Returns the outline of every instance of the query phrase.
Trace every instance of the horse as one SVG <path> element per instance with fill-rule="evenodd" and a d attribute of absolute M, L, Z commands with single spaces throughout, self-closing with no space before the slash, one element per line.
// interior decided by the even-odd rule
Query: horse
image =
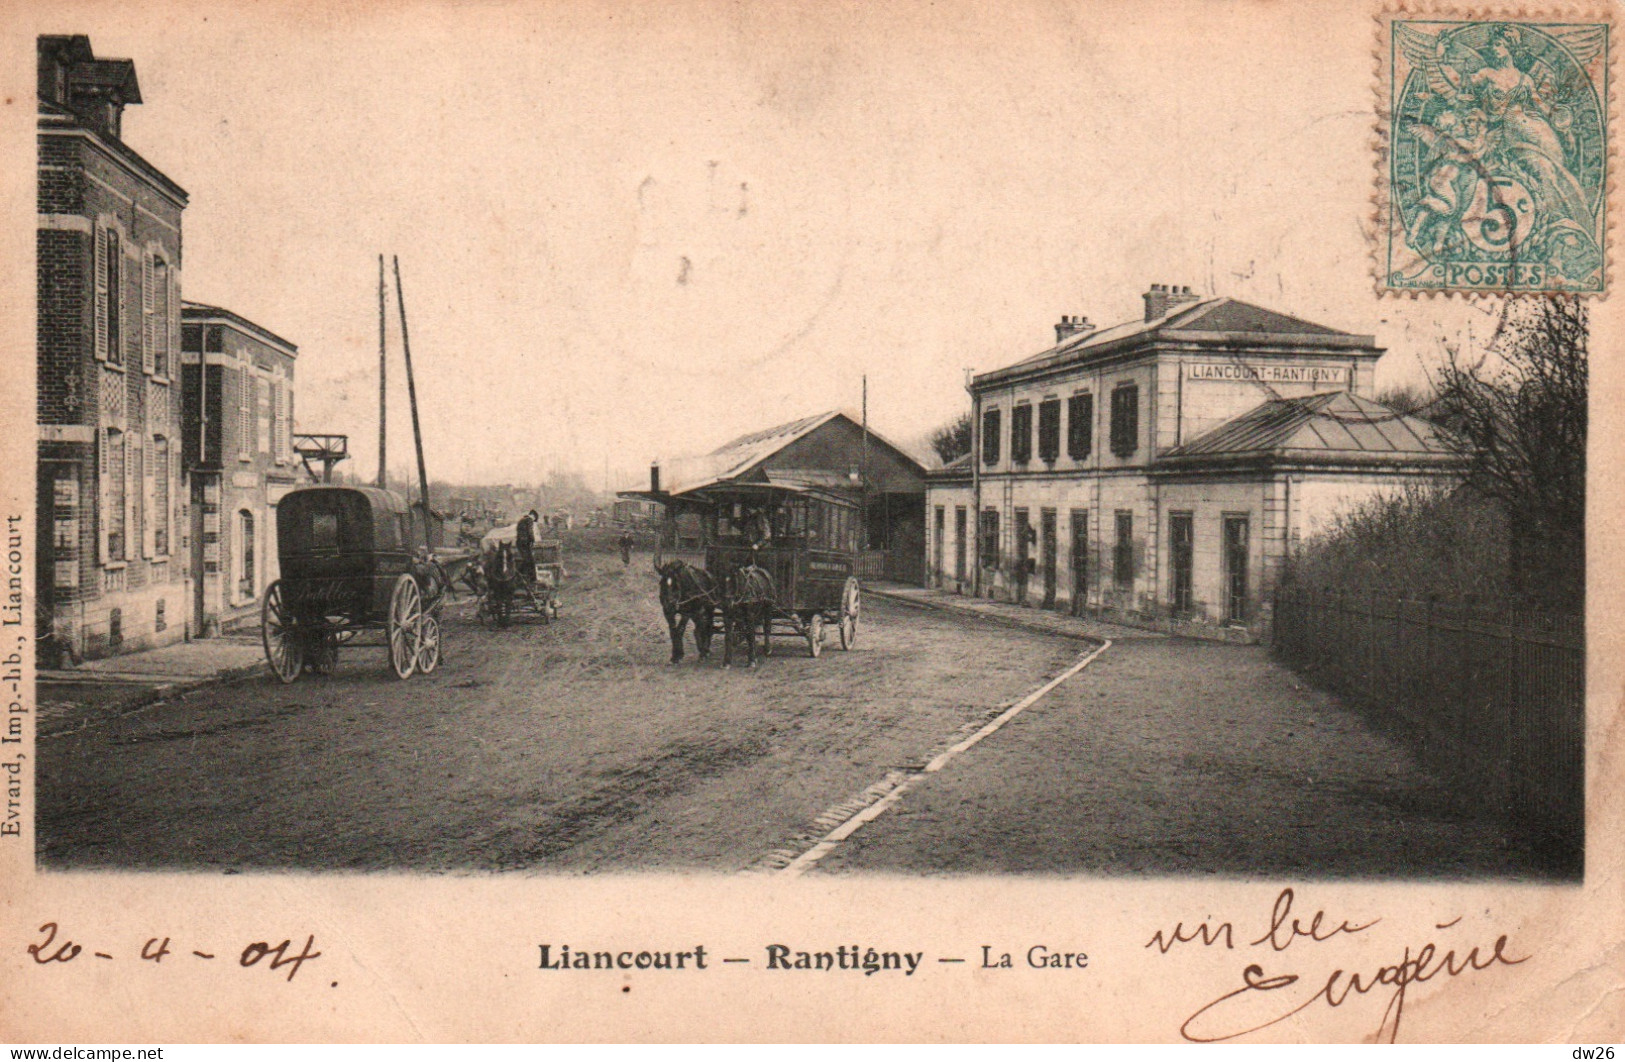
<path fill-rule="evenodd" d="M 656 559 L 655 569 L 660 577 L 660 599 L 670 635 L 672 648 L 670 664 L 680 663 L 684 656 L 683 633 L 688 622 L 693 621 L 696 647 L 701 659 L 709 656 L 714 615 L 717 609 L 717 587 L 715 579 L 707 572 L 678 559 L 661 565 Z"/>
<path fill-rule="evenodd" d="M 731 571 L 724 577 L 722 598 L 724 641 L 723 668 L 730 668 L 732 644 L 736 633 L 742 634 L 745 641 L 748 667 L 755 667 L 755 631 L 761 629 L 764 657 L 772 655 L 770 639 L 772 611 L 776 594 L 772 578 L 766 570 L 752 564 Z"/>
<path fill-rule="evenodd" d="M 513 546 L 503 541 L 494 551 L 487 554 L 482 562 L 483 578 L 486 589 L 482 605 L 494 619 L 498 626 L 506 626 L 519 577 L 518 564 Z"/>

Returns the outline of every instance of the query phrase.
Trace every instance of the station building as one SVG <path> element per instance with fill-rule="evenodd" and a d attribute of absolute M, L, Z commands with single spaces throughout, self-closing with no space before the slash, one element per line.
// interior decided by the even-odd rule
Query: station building
<path fill-rule="evenodd" d="M 194 575 L 191 615 L 194 634 L 205 636 L 259 623 L 263 591 L 278 577 L 275 508 L 284 493 L 311 480 L 293 447 L 294 373 L 298 347 L 265 328 L 224 308 L 189 302 L 182 307 L 181 353 L 184 387 L 184 461 L 190 474 L 191 564 Z"/>
<path fill-rule="evenodd" d="M 1231 298 L 1201 298 L 1185 287 L 1154 285 L 1145 294 L 1143 319 L 1099 329 L 1083 317 L 1063 316 L 1049 349 L 972 379 L 973 453 L 927 476 L 927 584 L 954 591 L 1165 629 L 1247 638 L 1259 631 L 1283 557 L 1341 513 L 1381 494 L 1458 477 L 1465 464 L 1435 425 L 1384 407 L 1372 399 L 1375 363 L 1383 352 L 1371 335 L 1350 334 Z"/>
<path fill-rule="evenodd" d="M 121 139 L 123 109 L 143 101 L 132 61 L 96 57 L 86 36 L 46 35 L 38 38 L 37 341 L 36 646 L 41 667 L 168 644 L 185 636 L 189 572 L 185 483 L 179 452 L 181 413 L 179 361 L 182 219 L 188 193 Z"/>

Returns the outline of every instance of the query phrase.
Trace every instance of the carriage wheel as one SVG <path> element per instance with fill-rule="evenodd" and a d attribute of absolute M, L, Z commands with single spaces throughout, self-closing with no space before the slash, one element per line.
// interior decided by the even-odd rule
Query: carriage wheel
<path fill-rule="evenodd" d="M 818 658 L 821 654 L 824 638 L 824 616 L 820 613 L 815 613 L 810 617 L 807 627 L 807 638 L 811 657 Z"/>
<path fill-rule="evenodd" d="M 262 607 L 262 642 L 268 664 L 278 679 L 285 684 L 294 682 L 299 676 L 303 666 L 304 654 L 300 631 L 284 598 L 281 580 L 276 580 L 267 589 Z"/>
<path fill-rule="evenodd" d="M 409 678 L 416 670 L 418 653 L 421 646 L 423 619 L 421 592 L 415 579 L 407 572 L 397 578 L 392 594 L 386 624 L 386 628 L 391 667 L 397 677 L 403 680 Z"/>
<path fill-rule="evenodd" d="M 424 675 L 432 673 L 438 666 L 442 657 L 441 642 L 442 628 L 436 611 L 424 614 L 422 622 L 420 645 L 417 657 L 417 670 Z"/>
<path fill-rule="evenodd" d="M 844 650 L 850 650 L 856 641 L 860 608 L 860 592 L 858 580 L 854 577 L 849 577 L 843 591 L 839 624 L 838 628 L 841 647 Z"/>

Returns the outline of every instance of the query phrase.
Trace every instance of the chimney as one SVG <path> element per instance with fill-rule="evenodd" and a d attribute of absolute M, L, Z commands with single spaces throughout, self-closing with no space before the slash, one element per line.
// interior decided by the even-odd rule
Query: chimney
<path fill-rule="evenodd" d="M 1056 341 L 1057 345 L 1076 335 L 1091 333 L 1096 327 L 1086 316 L 1078 315 L 1064 315 L 1055 326 Z"/>
<path fill-rule="evenodd" d="M 1199 301 L 1201 296 L 1192 292 L 1190 286 L 1184 286 L 1161 284 L 1152 284 L 1149 289 L 1143 296 L 1145 303 L 1145 321 L 1149 323 L 1164 317 L 1179 307 Z"/>
<path fill-rule="evenodd" d="M 650 489 L 651 493 L 659 493 L 661 488 L 660 481 L 660 466 L 657 460 L 650 465 Z"/>

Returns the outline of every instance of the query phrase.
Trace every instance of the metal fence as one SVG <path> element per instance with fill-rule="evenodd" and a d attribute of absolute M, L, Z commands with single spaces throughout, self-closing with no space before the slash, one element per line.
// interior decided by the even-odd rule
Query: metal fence
<path fill-rule="evenodd" d="M 1430 765 L 1445 770 L 1459 788 L 1488 794 L 1515 832 L 1549 858 L 1565 866 L 1579 866 L 1584 846 L 1584 632 L 1582 616 L 1497 611 L 1474 607 L 1283 587 L 1274 597 L 1273 650 L 1279 659 L 1325 688 L 1400 718 L 1403 734 Z"/>

